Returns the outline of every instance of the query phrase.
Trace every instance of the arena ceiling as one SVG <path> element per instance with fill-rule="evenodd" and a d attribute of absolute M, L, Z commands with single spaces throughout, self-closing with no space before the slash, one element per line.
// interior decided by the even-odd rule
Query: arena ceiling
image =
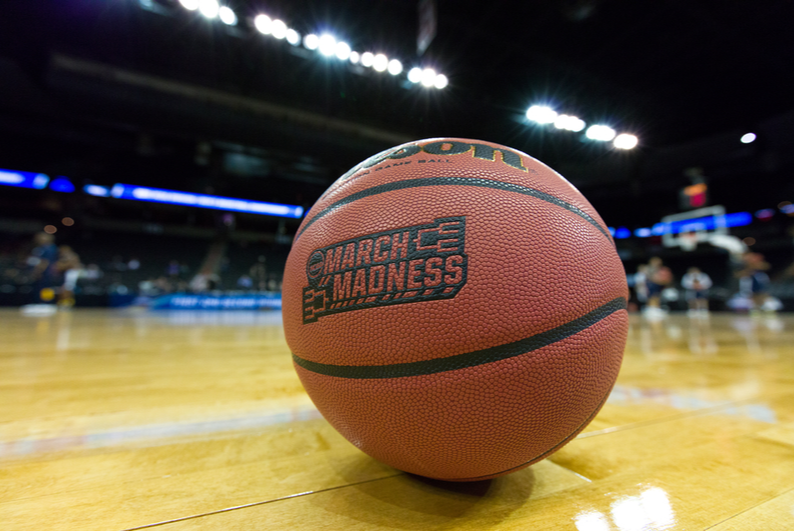
<path fill-rule="evenodd" d="M 183 10 L 176 0 L 56 0 L 4 2 L 0 32 L 0 167 L 65 174 L 86 182 L 148 184 L 200 192 L 206 189 L 256 199 L 311 203 L 335 177 L 366 156 L 403 141 L 434 136 L 454 136 L 487 139 L 524 150 L 553 166 L 580 187 L 599 209 L 622 210 L 629 219 L 658 216 L 675 208 L 676 189 L 689 182 L 683 170 L 698 165 L 716 185 L 717 200 L 766 202 L 775 187 L 792 196 L 793 15 L 791 2 L 737 0 L 639 2 L 627 0 L 565 0 L 538 2 L 437 1 L 437 34 L 422 57 L 416 54 L 417 1 L 229 1 L 241 19 L 234 29 Z M 451 84 L 443 90 L 415 87 L 400 78 L 354 67 L 260 35 L 250 27 L 249 17 L 261 11 L 283 20 L 302 33 L 328 31 L 361 50 L 382 51 L 407 65 L 431 65 L 448 76 Z M 581 140 L 581 135 L 530 125 L 523 115 L 529 105 L 539 102 L 640 137 L 639 147 L 626 153 Z M 757 133 L 759 141 L 745 146 L 738 138 L 749 130 Z"/>

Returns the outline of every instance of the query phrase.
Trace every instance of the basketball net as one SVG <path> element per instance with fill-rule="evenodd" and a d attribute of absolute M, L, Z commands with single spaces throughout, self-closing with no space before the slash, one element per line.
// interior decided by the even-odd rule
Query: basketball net
<path fill-rule="evenodd" d="M 697 246 L 698 240 L 698 234 L 695 232 L 689 232 L 680 234 L 679 239 L 679 245 L 682 250 L 688 252 L 695 250 Z"/>

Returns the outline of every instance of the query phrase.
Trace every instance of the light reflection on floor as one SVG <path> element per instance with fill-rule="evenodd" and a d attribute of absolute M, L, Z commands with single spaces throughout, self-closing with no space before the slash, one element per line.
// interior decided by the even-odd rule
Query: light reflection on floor
<path fill-rule="evenodd" d="M 608 531 L 612 528 L 610 521 L 621 531 L 662 531 L 673 528 L 677 523 L 675 514 L 666 491 L 659 487 L 645 487 L 638 495 L 626 496 L 620 496 L 612 502 L 609 516 L 595 510 L 580 512 L 574 519 L 575 526 L 580 531 Z"/>
<path fill-rule="evenodd" d="M 116 430 L 88 433 L 81 435 L 38 439 L 28 438 L 4 442 L 0 441 L 0 459 L 17 457 L 26 455 L 77 449 L 88 449 L 117 446 L 135 442 L 151 445 L 174 442 L 171 438 L 201 435 L 217 435 L 222 433 L 257 429 L 275 425 L 323 418 L 314 406 L 309 405 L 304 407 L 226 419 L 221 419 L 198 422 L 180 422 L 145 425 Z"/>

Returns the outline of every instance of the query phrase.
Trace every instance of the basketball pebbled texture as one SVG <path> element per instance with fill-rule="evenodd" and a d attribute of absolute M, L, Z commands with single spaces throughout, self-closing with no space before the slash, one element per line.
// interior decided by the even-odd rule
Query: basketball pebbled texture
<path fill-rule="evenodd" d="M 343 436 L 372 457 L 405 471 L 442 480 L 465 481 L 486 479 L 524 468 L 556 451 L 588 425 L 607 399 L 620 367 L 628 327 L 625 274 L 606 225 L 585 198 L 559 174 L 522 152 L 488 142 L 455 138 L 414 141 L 380 153 L 353 168 L 330 187 L 307 214 L 296 235 L 284 274 L 283 315 L 285 332 L 299 377 L 320 412 Z"/>

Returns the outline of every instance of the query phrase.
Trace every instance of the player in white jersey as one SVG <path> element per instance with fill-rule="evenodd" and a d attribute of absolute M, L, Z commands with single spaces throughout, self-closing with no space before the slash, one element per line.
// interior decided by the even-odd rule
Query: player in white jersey
<path fill-rule="evenodd" d="M 707 295 L 709 288 L 713 285 L 709 276 L 697 267 L 690 267 L 687 272 L 682 278 L 681 283 L 686 290 L 686 298 L 688 302 L 689 310 L 689 314 L 695 316 L 706 316 L 708 312 L 708 300 Z"/>

